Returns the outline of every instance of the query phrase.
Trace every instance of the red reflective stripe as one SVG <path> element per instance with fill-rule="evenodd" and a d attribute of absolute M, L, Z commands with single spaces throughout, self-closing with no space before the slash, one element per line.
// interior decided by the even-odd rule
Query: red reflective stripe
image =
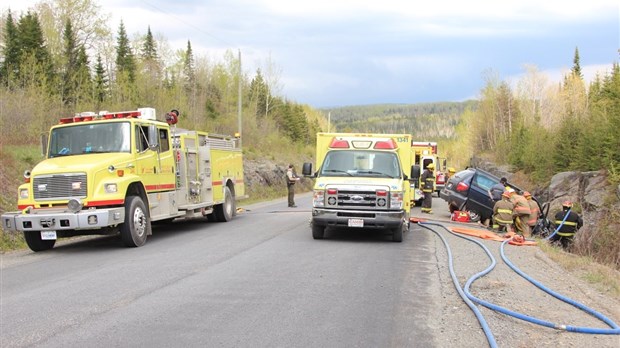
<path fill-rule="evenodd" d="M 146 185 L 145 188 L 148 191 L 169 190 L 174 189 L 176 188 L 175 184 L 158 184 L 154 185 Z"/>
<path fill-rule="evenodd" d="M 90 207 L 97 206 L 102 206 L 117 205 L 121 205 L 125 204 L 123 199 L 118 199 L 120 200 L 111 200 L 93 201 L 87 202 L 83 205 L 86 206 Z"/>

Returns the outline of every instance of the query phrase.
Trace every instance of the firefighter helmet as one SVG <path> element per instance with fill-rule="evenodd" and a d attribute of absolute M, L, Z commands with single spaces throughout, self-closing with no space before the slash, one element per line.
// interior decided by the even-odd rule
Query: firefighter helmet
<path fill-rule="evenodd" d="M 431 164 L 428 164 L 426 168 L 429 169 L 434 169 L 435 167 L 434 163 L 429 163 Z"/>
<path fill-rule="evenodd" d="M 455 168 L 451 167 L 448 169 L 449 174 L 450 173 L 455 173 Z"/>

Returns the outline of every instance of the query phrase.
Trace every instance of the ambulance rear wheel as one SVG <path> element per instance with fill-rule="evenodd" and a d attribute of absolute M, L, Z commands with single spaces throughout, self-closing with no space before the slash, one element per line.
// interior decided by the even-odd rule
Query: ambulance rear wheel
<path fill-rule="evenodd" d="M 120 229 L 121 238 L 123 243 L 126 247 L 139 247 L 145 244 L 150 227 L 150 223 L 145 205 L 142 199 L 138 196 L 128 196 L 125 203 L 125 220 L 123 224 L 121 224 Z"/>
<path fill-rule="evenodd" d="M 230 190 L 227 186 L 224 189 L 224 202 L 216 206 L 214 210 L 215 215 L 218 222 L 227 222 L 231 220 L 233 216 L 235 208 L 234 199 Z"/>
<path fill-rule="evenodd" d="M 27 244 L 31 250 L 37 252 L 52 249 L 55 244 L 56 240 L 45 240 L 41 239 L 41 235 L 40 231 L 24 231 L 24 237 Z"/>

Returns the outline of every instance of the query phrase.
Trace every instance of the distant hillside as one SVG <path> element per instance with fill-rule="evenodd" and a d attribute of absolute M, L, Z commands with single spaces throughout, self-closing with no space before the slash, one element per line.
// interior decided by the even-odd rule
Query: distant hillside
<path fill-rule="evenodd" d="M 325 109 L 321 110 L 330 115 L 332 123 L 338 132 L 365 132 L 388 133 L 411 133 L 415 139 L 433 140 L 451 138 L 455 135 L 455 128 L 461 116 L 466 109 L 475 107 L 478 101 L 466 101 L 464 102 L 446 102 L 411 104 L 383 104 L 360 106 L 353 106 Z"/>

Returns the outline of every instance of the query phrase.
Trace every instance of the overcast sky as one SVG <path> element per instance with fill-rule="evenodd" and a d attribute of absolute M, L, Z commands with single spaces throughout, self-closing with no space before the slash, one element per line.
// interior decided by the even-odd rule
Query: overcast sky
<path fill-rule="evenodd" d="M 478 97 L 486 72 L 493 71 L 503 80 L 514 81 L 525 72 L 524 65 L 534 65 L 554 82 L 572 67 L 575 47 L 579 49 L 581 66 L 586 78 L 609 71 L 612 63 L 619 60 L 620 38 L 620 0 L 450 0 L 421 1 L 411 0 L 315 0 L 311 1 L 277 0 L 93 0 L 101 5 L 103 12 L 111 15 L 110 27 L 116 36 L 121 18 L 130 37 L 136 33 L 145 34 L 149 25 L 153 34 L 165 36 L 174 49 L 185 49 L 189 39 L 195 54 L 221 58 L 226 49 L 241 53 L 244 72 L 252 76 L 259 66 L 264 70 L 270 59 L 278 72 L 282 95 L 290 100 L 320 108 L 325 107 L 387 103 L 412 103 L 465 100 Z M 10 3 L 11 11 L 19 13 L 38 1 L 20 0 Z M 3 13 L 9 6 L 8 0 L 0 0 Z"/>

